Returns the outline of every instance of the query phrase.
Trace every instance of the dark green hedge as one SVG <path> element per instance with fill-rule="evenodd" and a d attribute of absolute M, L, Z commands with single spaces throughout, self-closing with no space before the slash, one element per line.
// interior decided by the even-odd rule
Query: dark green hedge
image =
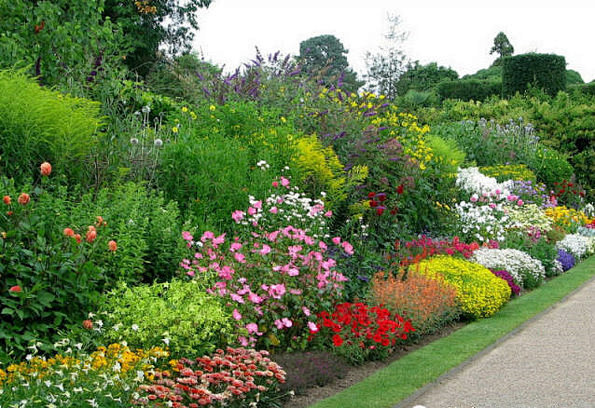
<path fill-rule="evenodd" d="M 464 101 L 474 100 L 475 101 L 482 101 L 493 95 L 501 95 L 502 91 L 502 81 L 471 79 L 462 79 L 464 80 L 445 81 L 438 84 L 437 90 L 441 100 L 448 99 L 456 99 Z"/>
<path fill-rule="evenodd" d="M 502 78 L 504 95 L 508 96 L 513 95 L 517 92 L 523 93 L 528 89 L 529 85 L 541 88 L 547 93 L 553 96 L 559 91 L 566 89 L 566 63 L 564 57 L 552 54 L 542 54 L 530 53 L 509 57 L 503 58 L 502 62 L 503 66 Z"/>
<path fill-rule="evenodd" d="M 569 87 L 569 91 L 577 91 L 585 95 L 588 95 L 595 96 L 595 82 L 590 82 L 592 83 L 580 84 L 576 84 Z"/>

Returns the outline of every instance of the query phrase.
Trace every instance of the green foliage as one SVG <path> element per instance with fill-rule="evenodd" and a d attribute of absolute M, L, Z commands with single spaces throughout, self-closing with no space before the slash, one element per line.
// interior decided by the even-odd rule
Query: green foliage
<path fill-rule="evenodd" d="M 566 63 L 564 57 L 552 54 L 540 54 L 530 53 L 511 57 L 507 57 L 502 60 L 503 70 L 502 75 L 503 93 L 506 95 L 513 95 L 517 92 L 523 93 L 527 90 L 529 85 L 537 87 L 543 90 L 554 97 L 558 92 L 566 89 Z"/>
<path fill-rule="evenodd" d="M 572 91 L 584 94 L 585 95 L 595 96 L 595 81 L 590 83 L 582 84 L 576 84 L 572 85 L 569 87 L 569 91 Z"/>
<path fill-rule="evenodd" d="M 508 38 L 503 32 L 499 32 L 494 39 L 494 44 L 490 51 L 490 55 L 496 53 L 500 56 L 492 63 L 495 65 L 500 65 L 502 58 L 510 56 L 514 53 L 514 48 L 510 42 Z"/>
<path fill-rule="evenodd" d="M 45 161 L 49 161 L 57 172 L 64 175 L 72 182 L 84 182 L 89 178 L 90 155 L 96 142 L 96 129 L 100 124 L 98 104 L 89 100 L 67 96 L 41 87 L 32 79 L 27 77 L 22 71 L 0 71 L 0 173 L 15 178 L 17 182 L 37 175 L 38 166 Z"/>
<path fill-rule="evenodd" d="M 584 84 L 584 82 L 579 72 L 578 72 L 574 70 L 566 70 L 566 82 L 567 86 L 579 84 Z"/>
<path fill-rule="evenodd" d="M 454 286 L 457 291 L 457 298 L 464 313 L 472 318 L 489 317 L 499 310 L 508 300 L 511 294 L 511 289 L 504 280 L 492 274 L 489 269 L 466 260 L 441 255 L 411 266 L 410 268 L 430 277 L 437 277 Z"/>
<path fill-rule="evenodd" d="M 502 85 L 501 80 L 460 79 L 462 80 L 440 82 L 437 87 L 437 92 L 441 99 L 456 99 L 466 101 L 473 100 L 478 101 L 482 101 L 494 95 L 501 95 Z"/>
<path fill-rule="evenodd" d="M 574 172 L 573 168 L 561 154 L 552 149 L 542 148 L 536 154 L 528 164 L 529 168 L 534 172 L 538 180 L 544 183 L 551 188 L 557 183 L 570 179 Z"/>
<path fill-rule="evenodd" d="M 493 65 L 486 69 L 482 69 L 473 74 L 463 76 L 462 79 L 473 79 L 484 80 L 501 81 L 502 77 L 502 65 Z"/>
<path fill-rule="evenodd" d="M 197 281 L 186 282 L 174 279 L 166 283 L 157 283 L 130 288 L 123 285 L 103 297 L 100 307 L 100 313 L 107 312 L 106 318 L 104 322 L 105 330 L 102 336 L 105 342 L 126 341 L 131 348 L 148 348 L 168 345 L 173 357 L 187 356 L 185 357 L 200 356 L 210 353 L 217 347 L 229 343 L 233 330 L 231 324 L 232 319 L 226 313 L 215 297 L 207 294 Z"/>
<path fill-rule="evenodd" d="M 248 191 L 255 196 L 264 197 L 273 179 L 255 165 L 263 160 L 269 164 L 271 173 L 278 176 L 294 155 L 293 134 L 294 130 L 291 125 L 280 120 L 277 112 L 265 108 L 259 109 L 254 103 L 229 103 L 223 106 L 205 106 L 198 110 L 194 120 L 187 112 L 180 116 L 180 122 L 173 122 L 179 129 L 178 139 L 164 145 L 161 155 L 157 184 L 164 192 L 166 198 L 178 201 L 182 213 L 188 216 L 200 229 L 227 230 L 231 227 L 231 213 L 238 208 L 243 208 L 248 199 Z"/>
<path fill-rule="evenodd" d="M 418 60 L 412 64 L 408 64 L 406 71 L 401 76 L 396 86 L 398 95 L 406 95 L 408 91 L 412 89 L 418 91 L 429 91 L 443 81 L 448 80 L 454 80 L 458 78 L 458 73 L 450 68 L 448 68 L 441 66 L 434 62 L 425 65 L 421 65 Z"/>
<path fill-rule="evenodd" d="M 16 65 L 27 67 L 29 74 L 38 77 L 40 83 L 49 86 L 58 85 L 63 89 L 79 92 L 89 88 L 96 82 L 110 76 L 121 69 L 121 53 L 127 51 L 122 34 L 111 20 L 102 17 L 105 1 L 83 0 L 74 2 L 66 0 L 42 1 L 13 0 L 0 2 L 0 68 L 10 68 Z"/>
<path fill-rule="evenodd" d="M 11 205 L 1 204 L 0 223 L 0 301 L 3 306 L 0 312 L 0 362 L 9 357 L 22 357 L 26 352 L 26 348 L 33 339 L 52 344 L 57 338 L 56 332 L 67 324 L 77 322 L 85 311 L 91 308 L 101 292 L 110 282 L 107 270 L 113 254 L 109 252 L 107 242 L 111 237 L 97 226 L 97 238 L 90 242 L 86 242 L 87 225 L 95 223 L 93 218 L 78 226 L 69 223 L 69 207 L 73 204 L 65 188 L 60 187 L 44 189 L 27 185 L 16 187 L 13 181 L 3 177 L 0 181 L 0 196 L 9 196 L 12 200 Z M 66 237 L 62 231 L 68 226 L 83 237 L 79 244 L 74 237 Z M 29 194 L 30 200 L 27 204 L 18 203 L 17 199 L 23 192 Z M 21 289 L 18 293 L 8 290 L 15 286 Z"/>
<path fill-rule="evenodd" d="M 299 59 L 302 65 L 302 71 L 325 84 L 326 86 L 335 85 L 349 92 L 356 92 L 358 88 L 363 85 L 364 81 L 358 81 L 356 73 L 350 68 L 346 57 L 344 54 L 348 53 L 339 39 L 332 35 L 320 35 L 300 42 L 300 52 Z"/>

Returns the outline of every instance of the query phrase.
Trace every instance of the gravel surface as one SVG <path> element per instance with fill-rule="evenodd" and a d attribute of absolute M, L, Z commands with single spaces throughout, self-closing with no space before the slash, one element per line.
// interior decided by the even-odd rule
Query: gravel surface
<path fill-rule="evenodd" d="M 444 408 L 595 408 L 595 280 L 590 280 L 587 284 L 569 297 L 485 354 L 477 358 L 460 370 L 455 369 L 453 374 L 449 375 L 405 407 Z"/>

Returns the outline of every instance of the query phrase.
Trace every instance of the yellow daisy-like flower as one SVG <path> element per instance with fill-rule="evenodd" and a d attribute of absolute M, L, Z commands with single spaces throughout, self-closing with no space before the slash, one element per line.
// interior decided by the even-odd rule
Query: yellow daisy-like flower
<path fill-rule="evenodd" d="M 174 133 L 178 133 L 179 132 L 179 128 L 176 126 L 175 125 L 172 129 L 173 134 Z"/>
<path fill-rule="evenodd" d="M 209 105 L 211 106 L 209 107 L 210 111 L 215 111 L 216 109 L 217 108 L 213 105 Z"/>
<path fill-rule="evenodd" d="M 181 108 L 182 112 L 186 113 L 187 111 L 188 113 L 188 108 L 184 106 L 184 107 Z"/>

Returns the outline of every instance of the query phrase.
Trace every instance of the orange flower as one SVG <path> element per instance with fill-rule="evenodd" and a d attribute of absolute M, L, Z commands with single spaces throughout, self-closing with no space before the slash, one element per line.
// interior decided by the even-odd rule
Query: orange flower
<path fill-rule="evenodd" d="M 93 327 L 93 322 L 90 320 L 84 320 L 82 323 L 83 327 L 88 330 L 92 329 Z"/>
<path fill-rule="evenodd" d="M 7 195 L 6 194 L 3 198 L 3 200 L 4 204 L 9 205 L 11 204 L 11 197 Z"/>
<path fill-rule="evenodd" d="M 94 228 L 92 231 L 90 228 L 89 230 L 86 234 L 86 241 L 90 243 L 91 243 L 96 239 L 97 235 L 97 234 Z"/>
<path fill-rule="evenodd" d="M 97 227 L 100 227 L 106 225 L 106 224 L 102 216 L 98 216 L 96 217 L 97 221 L 96 223 Z"/>
<path fill-rule="evenodd" d="M 65 236 L 72 237 L 74 236 L 74 231 L 70 228 L 65 228 L 63 232 Z"/>
<path fill-rule="evenodd" d="M 96 230 L 95 226 L 91 225 L 89 226 L 88 227 L 88 231 L 90 232 L 92 231 L 96 232 Z"/>
<path fill-rule="evenodd" d="M 11 287 L 9 290 L 9 292 L 16 293 L 22 292 L 22 288 L 19 286 L 18 285 Z"/>
<path fill-rule="evenodd" d="M 78 244 L 82 243 L 81 242 L 81 235 L 79 234 L 75 234 L 74 237 Z"/>
<path fill-rule="evenodd" d="M 51 164 L 48 162 L 43 162 L 40 167 L 41 175 L 44 176 L 48 176 L 51 174 L 52 168 Z"/>
<path fill-rule="evenodd" d="M 117 244 L 115 240 L 110 240 L 108 243 L 108 247 L 110 251 L 115 252 L 117 249 Z"/>
<path fill-rule="evenodd" d="M 24 206 L 25 205 L 30 202 L 30 196 L 26 193 L 21 193 L 17 199 L 18 203 Z"/>

